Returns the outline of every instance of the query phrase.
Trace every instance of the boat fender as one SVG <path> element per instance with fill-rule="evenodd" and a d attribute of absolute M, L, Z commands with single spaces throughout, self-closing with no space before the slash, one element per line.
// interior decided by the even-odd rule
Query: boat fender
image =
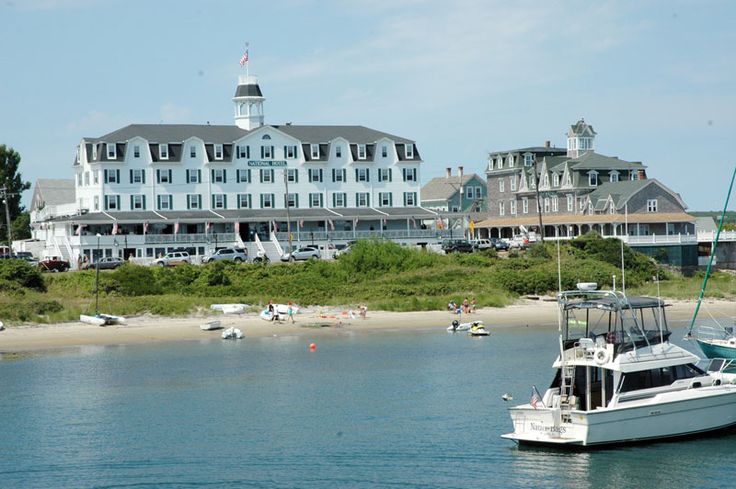
<path fill-rule="evenodd" d="M 601 365 L 608 363 L 610 359 L 608 350 L 604 348 L 597 348 L 594 353 L 594 357 L 596 364 Z"/>

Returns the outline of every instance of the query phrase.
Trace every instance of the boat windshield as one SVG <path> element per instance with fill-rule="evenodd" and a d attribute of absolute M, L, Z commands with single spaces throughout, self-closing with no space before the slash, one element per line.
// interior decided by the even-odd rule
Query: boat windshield
<path fill-rule="evenodd" d="M 560 293 L 558 300 L 562 314 L 563 338 L 566 349 L 581 338 L 589 338 L 597 344 L 615 344 L 617 353 L 635 348 L 663 342 L 667 340 L 670 334 L 666 323 L 665 304 L 659 299 L 647 297 L 627 297 L 620 293 L 608 291 L 574 291 Z"/>

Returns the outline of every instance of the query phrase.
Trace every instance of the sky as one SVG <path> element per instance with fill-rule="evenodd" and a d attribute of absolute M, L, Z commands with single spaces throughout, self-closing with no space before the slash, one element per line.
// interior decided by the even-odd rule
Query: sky
<path fill-rule="evenodd" d="M 568 127 L 582 117 L 597 130 L 596 150 L 600 153 L 646 164 L 649 178 L 656 178 L 681 195 L 691 211 L 721 210 L 736 160 L 732 144 L 736 131 L 736 1 L 570 1 L 298 0 L 268 1 L 0 0 L 0 143 L 13 147 L 22 156 L 21 175 L 33 184 L 37 178 L 72 178 L 75 149 L 82 137 L 98 137 L 133 123 L 234 124 L 232 99 L 241 69 L 238 61 L 249 41 L 249 73 L 257 75 L 265 98 L 266 124 L 361 125 L 416 141 L 423 162 L 421 182 L 443 175 L 446 167 L 484 174 L 488 152 L 543 145 L 545 141 L 565 148 Z M 28 207 L 32 190 L 22 200 Z"/>

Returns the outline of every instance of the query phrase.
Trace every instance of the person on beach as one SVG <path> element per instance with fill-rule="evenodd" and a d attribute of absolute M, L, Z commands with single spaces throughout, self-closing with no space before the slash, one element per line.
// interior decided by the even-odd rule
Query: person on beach
<path fill-rule="evenodd" d="M 469 301 L 467 297 L 463 300 L 462 305 L 462 312 L 467 314 L 468 313 L 469 313 L 470 306 L 469 305 Z"/>
<path fill-rule="evenodd" d="M 470 304 L 470 311 L 471 313 L 475 313 L 477 303 L 475 297 L 473 297 Z"/>
<path fill-rule="evenodd" d="M 271 318 L 270 321 L 274 321 L 277 317 L 274 306 L 272 300 L 269 300 L 268 307 L 268 314 L 269 314 Z"/>
<path fill-rule="evenodd" d="M 295 323 L 294 314 L 293 302 L 292 301 L 288 301 L 287 316 L 287 323 L 290 319 L 292 323 Z"/>
<path fill-rule="evenodd" d="M 457 309 L 457 306 L 454 300 L 451 300 L 448 304 L 448 310 L 453 313 L 455 313 Z"/>
<path fill-rule="evenodd" d="M 360 305 L 359 310 L 359 314 L 362 319 L 366 319 L 367 311 L 367 306 L 363 305 Z"/>

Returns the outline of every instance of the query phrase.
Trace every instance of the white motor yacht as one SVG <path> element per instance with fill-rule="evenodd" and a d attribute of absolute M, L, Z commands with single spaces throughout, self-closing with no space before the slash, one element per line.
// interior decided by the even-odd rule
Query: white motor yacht
<path fill-rule="evenodd" d="M 607 291 L 577 290 L 558 294 L 560 321 L 559 355 L 553 365 L 555 376 L 549 388 L 542 394 L 533 386 L 530 402 L 509 409 L 515 431 L 501 436 L 523 444 L 585 447 L 678 437 L 719 430 L 736 424 L 736 374 L 729 373 L 733 360 L 712 360 L 707 368 L 701 369 L 696 365 L 700 360 L 697 356 L 669 341 L 670 332 L 666 324 L 665 303 L 659 299 L 644 297 L 627 297 L 619 292 Z"/>

